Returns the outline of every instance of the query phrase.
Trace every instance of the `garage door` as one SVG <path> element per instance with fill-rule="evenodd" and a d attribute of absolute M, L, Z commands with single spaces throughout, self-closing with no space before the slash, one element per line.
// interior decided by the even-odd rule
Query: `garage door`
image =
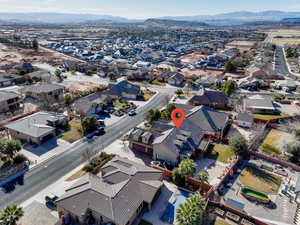
<path fill-rule="evenodd" d="M 133 150 L 142 151 L 142 152 L 146 152 L 146 147 L 133 143 L 135 144 L 132 145 L 133 149 Z"/>

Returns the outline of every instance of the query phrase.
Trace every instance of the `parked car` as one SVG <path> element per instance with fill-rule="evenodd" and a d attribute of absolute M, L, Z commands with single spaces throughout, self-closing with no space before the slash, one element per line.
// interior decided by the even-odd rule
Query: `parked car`
<path fill-rule="evenodd" d="M 95 132 L 96 137 L 97 136 L 104 135 L 105 134 L 105 130 L 104 127 L 100 127 L 102 128 L 98 128 Z"/>
<path fill-rule="evenodd" d="M 128 115 L 131 116 L 135 116 L 136 115 L 136 111 L 134 110 L 132 110 L 128 112 Z"/>
<path fill-rule="evenodd" d="M 59 198 L 59 197 L 53 194 L 52 194 L 45 196 L 45 203 L 48 208 L 54 210 L 56 210 L 56 205 L 55 200 L 56 202 Z"/>

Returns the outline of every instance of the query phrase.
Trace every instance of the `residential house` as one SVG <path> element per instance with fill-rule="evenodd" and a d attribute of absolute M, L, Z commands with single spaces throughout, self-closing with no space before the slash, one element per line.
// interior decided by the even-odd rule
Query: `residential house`
<path fill-rule="evenodd" d="M 222 109 L 226 108 L 229 102 L 229 97 L 228 99 L 227 95 L 220 91 L 202 89 L 201 93 L 202 94 L 193 96 L 188 102 L 188 104 L 195 106 L 203 105 L 206 106 L 214 108 L 222 108 Z"/>
<path fill-rule="evenodd" d="M 273 85 L 276 89 L 280 89 L 287 92 L 291 92 L 296 90 L 298 85 L 300 84 L 296 81 L 292 80 L 277 80 Z"/>
<path fill-rule="evenodd" d="M 0 113 L 12 112 L 12 113 L 20 109 L 20 104 L 22 100 L 21 99 L 19 95 L 13 92 L 4 91 L 0 91 Z"/>
<path fill-rule="evenodd" d="M 251 128 L 253 125 L 254 121 L 253 116 L 247 113 L 241 112 L 236 116 L 235 121 L 235 122 L 238 126 L 246 128 Z"/>
<path fill-rule="evenodd" d="M 76 71 L 78 66 L 78 62 L 74 61 L 64 61 L 63 66 L 63 68 L 67 70 L 68 71 Z"/>
<path fill-rule="evenodd" d="M 185 77 L 181 74 L 177 72 L 170 72 L 173 74 L 168 78 L 167 82 L 168 80 L 168 84 L 179 87 L 183 86 L 185 79 Z"/>
<path fill-rule="evenodd" d="M 14 69 L 18 70 L 21 73 L 19 74 L 23 73 L 24 74 L 33 72 L 34 69 L 31 63 L 27 62 L 24 62 L 20 63 L 15 66 L 14 65 Z"/>
<path fill-rule="evenodd" d="M 141 91 L 139 86 L 131 83 L 126 80 L 123 80 L 119 82 L 118 83 L 111 86 L 108 91 L 107 91 L 104 93 L 113 99 L 121 98 L 130 99 L 136 100 L 138 97 Z"/>
<path fill-rule="evenodd" d="M 131 225 L 143 210 L 151 210 L 161 192 L 163 185 L 163 174 L 158 170 L 136 163 L 125 158 L 116 157 L 102 167 L 97 175 L 89 174 L 85 175 L 67 190 L 63 196 L 56 202 L 59 215 L 62 220 L 69 221 L 80 225 L 91 224 L 107 224 L 109 223 L 117 225 Z"/>
<path fill-rule="evenodd" d="M 75 114 L 77 114 L 84 117 L 85 116 L 99 113 L 103 110 L 103 106 L 107 105 L 107 104 L 111 103 L 111 98 L 105 94 L 95 93 L 88 96 L 81 98 L 77 100 L 72 104 L 72 108 Z"/>
<path fill-rule="evenodd" d="M 181 127 L 176 129 L 173 124 L 170 123 L 156 122 L 152 124 L 152 130 L 144 130 L 136 127 L 129 135 L 129 145 L 131 149 L 145 153 L 150 154 L 154 160 L 161 160 L 166 162 L 171 165 L 177 165 L 181 160 L 189 158 L 197 151 L 205 151 L 207 146 L 207 142 L 205 139 L 205 135 L 224 136 L 229 120 L 227 115 L 205 106 L 191 108 L 188 106 L 183 109 L 186 113 L 186 117 Z"/>
<path fill-rule="evenodd" d="M 243 106 L 245 111 L 248 112 L 258 114 L 276 114 L 280 112 L 275 108 L 275 107 L 271 98 L 259 96 L 254 96 L 244 99 Z"/>
<path fill-rule="evenodd" d="M 56 136 L 59 132 L 59 129 L 67 126 L 68 122 L 67 117 L 62 114 L 41 111 L 31 115 L 9 123 L 4 126 L 7 131 L 9 135 L 12 139 L 17 139 L 23 142 L 32 144 L 30 143 L 40 144 L 49 139 Z"/>
<path fill-rule="evenodd" d="M 25 83 L 26 79 L 26 78 L 27 77 L 13 74 L 6 74 L 0 73 L 0 87 L 5 87 L 13 85 Z"/>
<path fill-rule="evenodd" d="M 267 74 L 262 68 L 260 68 L 254 64 L 250 66 L 246 69 L 246 75 L 248 76 L 262 79 L 263 78 L 268 75 Z"/>
<path fill-rule="evenodd" d="M 24 97 L 30 97 L 36 100 L 43 102 L 48 102 L 52 103 L 61 102 L 64 100 L 63 94 L 64 90 L 64 87 L 60 85 L 54 84 L 48 84 L 44 83 L 46 84 L 38 84 L 27 86 L 19 91 L 26 96 Z"/>

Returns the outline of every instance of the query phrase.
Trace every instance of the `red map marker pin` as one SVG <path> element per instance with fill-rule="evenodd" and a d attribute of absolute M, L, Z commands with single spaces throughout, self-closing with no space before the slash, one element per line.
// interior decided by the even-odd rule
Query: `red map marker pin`
<path fill-rule="evenodd" d="M 185 114 L 184 111 L 178 108 L 177 108 L 173 110 L 171 114 L 171 118 L 176 127 L 176 128 L 180 128 L 180 127 L 182 124 L 185 118 Z"/>

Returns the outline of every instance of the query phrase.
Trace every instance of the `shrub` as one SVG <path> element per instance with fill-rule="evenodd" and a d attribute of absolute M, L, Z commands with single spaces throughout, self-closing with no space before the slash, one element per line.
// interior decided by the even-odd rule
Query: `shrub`
<path fill-rule="evenodd" d="M 27 160 L 26 156 L 23 155 L 23 154 L 19 154 L 15 156 L 13 160 L 14 162 L 14 164 L 20 164 L 26 161 Z"/>
<path fill-rule="evenodd" d="M 1 168 L 2 169 L 8 167 L 12 165 L 12 161 L 10 160 L 5 161 L 2 165 Z"/>
<path fill-rule="evenodd" d="M 88 164 L 84 166 L 83 169 L 85 172 L 92 172 L 94 168 L 92 165 Z"/>
<path fill-rule="evenodd" d="M 183 186 L 185 182 L 185 180 L 184 175 L 183 177 L 179 169 L 176 169 L 173 174 L 172 177 L 172 179 L 174 183 L 175 184 L 179 186 Z"/>

